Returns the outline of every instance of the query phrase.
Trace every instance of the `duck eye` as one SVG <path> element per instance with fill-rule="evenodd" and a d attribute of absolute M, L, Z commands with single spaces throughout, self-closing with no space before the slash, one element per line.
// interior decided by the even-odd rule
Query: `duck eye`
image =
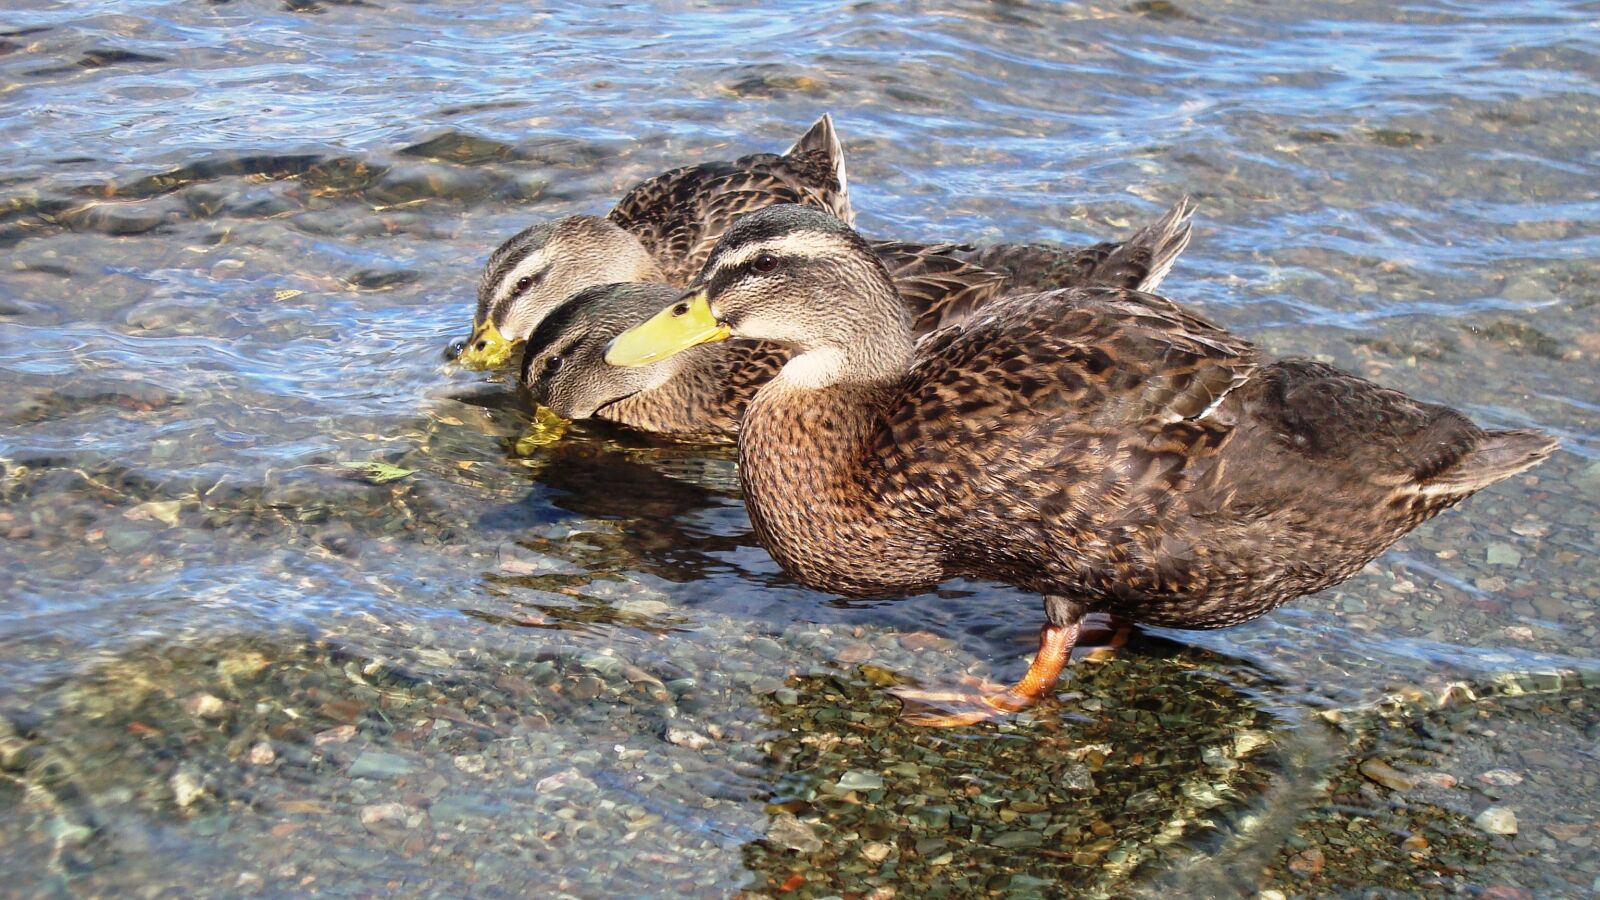
<path fill-rule="evenodd" d="M 762 253 L 755 257 L 752 263 L 752 268 L 759 273 L 770 273 L 776 270 L 779 265 L 779 261 L 777 257 L 769 253 Z"/>
<path fill-rule="evenodd" d="M 542 280 L 544 272 L 538 272 L 521 277 L 515 284 L 514 291 L 519 294 L 525 291 Z"/>
<path fill-rule="evenodd" d="M 547 358 L 546 365 L 546 373 L 553 373 L 561 367 L 563 361 L 563 357 L 559 355 L 553 355 Z"/>

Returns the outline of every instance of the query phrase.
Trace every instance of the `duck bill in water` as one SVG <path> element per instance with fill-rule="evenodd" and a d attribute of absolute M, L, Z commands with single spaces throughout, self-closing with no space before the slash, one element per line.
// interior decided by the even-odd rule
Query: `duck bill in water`
<path fill-rule="evenodd" d="M 687 294 L 648 320 L 619 335 L 610 342 L 604 357 L 607 364 L 627 368 L 643 366 L 666 358 L 700 344 L 726 340 L 730 334 L 730 326 L 719 321 L 711 307 L 706 292 L 702 289 Z"/>
<path fill-rule="evenodd" d="M 457 361 L 465 367 L 476 369 L 489 369 L 496 368 L 504 364 L 512 354 L 514 343 L 503 335 L 493 322 L 486 320 L 476 328 L 457 357 Z"/>

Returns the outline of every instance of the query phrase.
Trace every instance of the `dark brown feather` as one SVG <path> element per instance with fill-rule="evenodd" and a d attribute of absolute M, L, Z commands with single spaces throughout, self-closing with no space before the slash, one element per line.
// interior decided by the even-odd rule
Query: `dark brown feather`
<path fill-rule="evenodd" d="M 779 203 L 810 205 L 840 216 L 850 206 L 834 173 L 832 163 L 821 150 L 805 150 L 792 157 L 765 153 L 746 156 L 730 162 L 714 162 L 670 170 L 633 187 L 616 205 L 607 217 L 636 236 L 658 262 L 664 275 L 672 284 L 685 285 L 700 269 L 718 238 L 735 219 L 756 209 Z"/>
<path fill-rule="evenodd" d="M 962 258 L 968 263 L 1007 276 L 1007 293 L 1041 291 L 1090 284 L 1155 292 L 1191 238 L 1193 207 L 1185 197 L 1158 220 L 1123 242 L 1103 242 L 1081 248 L 1045 243 L 1005 243 L 968 249 Z"/>
<path fill-rule="evenodd" d="M 753 349 L 742 341 L 694 351 L 692 357 L 680 361 L 673 381 L 648 391 L 630 392 L 623 384 L 627 376 L 602 362 L 596 349 L 655 310 L 621 300 L 622 289 L 605 292 L 585 292 L 563 304 L 615 304 L 618 316 L 598 308 L 580 313 L 570 308 L 550 314 L 563 323 L 530 340 L 526 355 L 531 360 L 546 352 L 552 343 L 567 344 L 580 329 L 588 329 L 590 350 L 567 364 L 588 367 L 588 388 L 610 377 L 623 399 L 600 408 L 595 415 L 637 429 L 659 433 L 731 436 L 756 390 L 774 376 L 788 358 L 788 352 L 772 344 Z M 914 335 L 923 336 L 967 319 L 1012 289 L 1009 277 L 974 265 L 971 246 L 885 240 L 870 242 L 870 248 L 884 266 L 912 317 Z M 1062 280 L 1051 287 L 1097 284 L 1131 287 L 1160 280 L 1190 238 L 1190 211 L 1186 200 L 1122 244 L 1108 243 L 1085 249 L 1026 247 L 1022 253 L 1030 259 L 1087 255 L 1095 264 L 1058 266 L 1053 272 Z M 1223 386 L 1206 383 L 1189 385 L 1184 374 L 1175 370 L 1166 377 L 1169 391 L 1205 394 L 1206 390 L 1221 391 Z M 539 400 L 568 415 L 559 384 Z M 1181 318 L 1186 314 L 1164 300 L 1164 314 Z M 982 252 L 1004 259 L 1006 244 Z M 662 306 L 672 298 L 663 293 Z"/>
<path fill-rule="evenodd" d="M 1264 360 L 1254 346 L 1159 297 L 1128 291 L 1083 289 L 1011 298 L 918 344 L 914 365 L 900 382 L 886 385 L 845 383 L 799 394 L 779 382 L 756 397 L 746 418 L 740 454 L 749 507 L 763 542 L 786 569 L 807 584 L 842 593 L 873 594 L 917 591 L 957 575 L 1001 580 L 1144 623 L 1204 629 L 1235 624 L 1347 577 L 1417 524 L 1485 486 L 1542 461 L 1556 444 L 1537 432 L 1486 432 L 1449 408 L 1420 402 L 1317 362 Z"/>

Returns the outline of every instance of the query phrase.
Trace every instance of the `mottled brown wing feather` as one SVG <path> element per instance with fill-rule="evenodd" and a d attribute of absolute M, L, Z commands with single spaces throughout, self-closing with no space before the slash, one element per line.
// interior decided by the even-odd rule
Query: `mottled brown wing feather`
<path fill-rule="evenodd" d="M 1481 488 L 1548 457 L 1556 444 L 1538 431 L 1484 431 L 1455 410 L 1418 401 L 1327 365 L 1304 360 L 1263 361 L 1253 346 L 1158 297 L 1128 291 L 1080 290 L 1004 299 L 988 313 L 930 335 L 918 348 L 918 360 L 893 400 L 873 448 L 876 474 L 870 480 L 884 508 L 931 522 L 950 571 L 997 577 L 1048 593 L 1066 594 L 1147 623 L 1193 628 L 1229 626 L 1348 577 L 1415 525 Z"/>
<path fill-rule="evenodd" d="M 878 475 L 873 480 L 885 506 L 950 523 L 941 536 L 956 570 L 989 571 L 1044 591 L 1063 582 L 1083 585 L 1090 596 L 1160 576 L 1165 559 L 1158 527 L 1227 441 L 1231 430 L 1203 418 L 1230 390 L 1247 381 L 1260 363 L 1254 346 L 1158 297 L 1127 291 L 1086 289 L 1005 298 L 992 309 L 926 337 L 873 446 Z"/>
<path fill-rule="evenodd" d="M 1047 290 L 1065 284 L 1079 284 L 1105 260 L 1118 245 L 1113 242 L 1104 242 L 1084 248 L 1071 248 L 1039 243 L 990 245 L 974 250 L 965 258 L 975 265 L 1004 273 L 1020 291 Z M 1135 287 L 1137 283 L 1115 286 Z"/>
<path fill-rule="evenodd" d="M 1191 238 L 1193 209 L 1186 197 L 1176 204 L 1158 220 L 1122 242 L 1102 242 L 1082 249 L 1042 243 L 992 245 L 970 250 L 962 256 L 970 264 L 1008 276 L 1007 292 L 1043 291 L 1077 286 L 1098 285 L 1150 292 L 1156 290 Z"/>
<path fill-rule="evenodd" d="M 955 243 L 927 244 L 887 240 L 870 242 L 873 251 L 884 264 L 914 318 L 913 332 L 919 336 L 962 321 L 999 297 L 1077 287 L 1097 286 L 1149 291 L 1162 280 L 1191 237 L 1191 208 L 1186 199 L 1173 206 L 1163 217 L 1122 242 L 1104 242 L 1083 249 L 1041 244 L 999 244 L 981 248 Z"/>
<path fill-rule="evenodd" d="M 1272 443 L 1274 448 L 1295 462 L 1312 462 L 1320 473 L 1332 473 L 1348 484 L 1358 480 L 1423 498 L 1469 493 L 1499 478 L 1532 464 L 1528 456 L 1554 449 L 1554 441 L 1538 432 L 1486 431 L 1454 409 L 1418 400 L 1322 363 L 1303 359 L 1283 359 L 1267 367 L 1231 401 L 1224 413 L 1255 426 L 1248 440 Z M 1525 453 L 1497 458 L 1492 450 L 1521 443 L 1512 436 L 1538 435 L 1524 446 Z M 1267 457 L 1266 448 L 1259 448 L 1258 456 Z"/>
<path fill-rule="evenodd" d="M 924 420 L 945 404 L 947 416 L 963 417 L 959 407 L 1007 419 L 999 423 L 973 421 L 978 429 L 1008 428 L 1026 421 L 1069 418 L 1101 427 L 1116 427 L 1147 420 L 1166 422 L 1198 417 L 1234 386 L 1248 378 L 1259 362 L 1255 346 L 1161 297 L 1132 291 L 1088 288 L 1003 297 L 974 316 L 931 333 L 919 343 L 917 359 L 906 381 L 910 393 L 922 400 L 904 406 L 904 416 Z"/>
<path fill-rule="evenodd" d="M 659 263 L 666 277 L 674 284 L 684 285 L 699 271 L 715 242 L 736 218 L 755 209 L 787 202 L 834 211 L 849 208 L 825 153 L 809 149 L 790 156 L 755 154 L 730 162 L 713 162 L 671 170 L 637 185 L 621 198 L 608 217 L 637 236 Z"/>
<path fill-rule="evenodd" d="M 1004 275 L 986 270 L 965 261 L 957 255 L 970 247 L 953 244 L 929 245 L 897 241 L 873 241 L 870 246 L 887 270 L 902 300 L 912 314 L 914 335 L 922 335 L 967 318 L 973 312 L 999 295 L 1007 283 Z"/>

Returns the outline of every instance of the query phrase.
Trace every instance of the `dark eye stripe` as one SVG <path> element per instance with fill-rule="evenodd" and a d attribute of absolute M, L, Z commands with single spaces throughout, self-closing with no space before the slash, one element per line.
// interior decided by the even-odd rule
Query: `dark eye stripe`
<path fill-rule="evenodd" d="M 496 297 L 491 301 L 486 303 L 484 299 L 480 297 L 480 305 L 487 307 L 484 314 L 478 318 L 491 318 L 497 326 L 504 325 L 504 315 L 509 308 L 523 293 L 539 283 L 550 270 L 551 266 L 548 265 L 536 272 L 518 279 L 512 286 L 510 291 Z M 509 272 L 502 276 L 501 282 L 496 283 L 497 294 L 499 284 L 509 277 Z"/>
<path fill-rule="evenodd" d="M 714 296 L 728 285 L 750 274 L 768 274 L 781 268 L 786 268 L 792 272 L 815 265 L 825 264 L 825 260 L 812 257 L 764 253 L 758 255 L 735 266 L 716 269 L 707 285 L 707 292 Z M 755 262 L 763 256 L 771 257 L 775 262 L 773 267 L 764 271 L 756 269 Z"/>
<path fill-rule="evenodd" d="M 565 360 L 575 354 L 584 338 L 580 336 L 569 341 L 559 349 L 553 350 L 541 347 L 531 342 L 525 347 L 520 379 L 524 384 L 528 383 L 530 374 L 537 365 L 540 371 L 541 379 L 549 377 L 562 368 Z"/>

